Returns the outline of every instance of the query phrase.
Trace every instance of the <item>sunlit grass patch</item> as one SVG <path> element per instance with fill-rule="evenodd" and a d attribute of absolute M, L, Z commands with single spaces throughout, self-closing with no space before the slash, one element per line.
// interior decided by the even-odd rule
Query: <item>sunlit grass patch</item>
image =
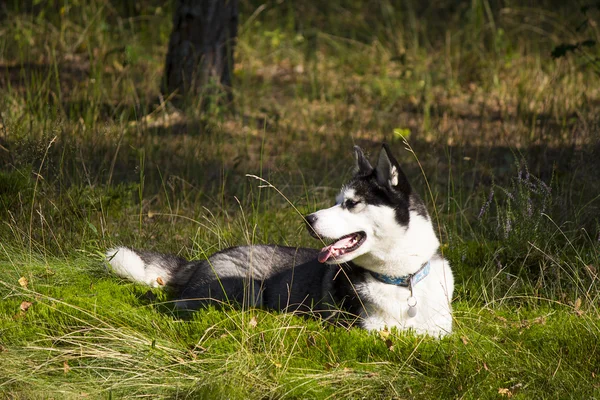
<path fill-rule="evenodd" d="M 532 306 L 516 307 L 512 304 L 491 303 L 482 307 L 462 301 L 455 302 L 455 333 L 443 341 L 396 332 L 369 332 L 335 326 L 316 320 L 258 310 L 208 309 L 193 314 L 191 319 L 180 319 L 160 307 L 161 295 L 149 302 L 144 288 L 110 277 L 97 266 L 97 260 L 84 257 L 73 263 L 49 259 L 53 274 L 48 276 L 48 266 L 30 267 L 29 284 L 25 287 L 13 281 L 18 272 L 0 283 L 3 295 L 2 314 L 4 388 L 16 395 L 42 391 L 70 396 L 87 395 L 95 397 L 107 392 L 117 396 L 153 395 L 163 397 L 201 393 L 222 393 L 232 397 L 288 396 L 313 397 L 339 396 L 357 398 L 374 392 L 386 398 L 404 390 L 414 396 L 494 395 L 501 388 L 526 397 L 585 397 L 593 394 L 598 381 L 593 377 L 599 361 L 596 352 L 591 352 L 600 328 L 596 309 L 587 305 L 579 308 L 543 301 Z M 81 268 L 91 269 L 99 271 L 95 276 L 86 275 Z M 25 312 L 19 307 L 22 301 L 32 302 Z"/>

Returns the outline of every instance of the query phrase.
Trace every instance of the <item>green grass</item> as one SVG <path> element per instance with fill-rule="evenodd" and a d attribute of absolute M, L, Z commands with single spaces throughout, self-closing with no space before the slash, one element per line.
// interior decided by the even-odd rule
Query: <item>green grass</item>
<path fill-rule="evenodd" d="M 439 7 L 423 8 L 418 1 L 390 2 L 331 1 L 321 8 L 309 2 L 241 2 L 240 35 L 236 51 L 233 111 L 215 102 L 207 111 L 192 104 L 181 112 L 161 103 L 159 89 L 171 21 L 171 9 L 148 0 L 132 6 L 101 0 L 61 2 L 8 2 L 0 27 L 0 391 L 7 398 L 409 398 L 591 398 L 600 396 L 600 325 L 598 275 L 600 268 L 599 127 L 600 84 L 595 47 L 584 47 L 555 60 L 549 55 L 559 44 L 596 40 L 595 13 L 552 1 L 501 7 L 492 1 L 440 2 Z M 388 142 L 430 209 L 456 276 L 454 333 L 441 341 L 404 332 L 371 333 L 310 318 L 235 307 L 208 309 L 186 316 L 173 314 L 167 293 L 122 281 L 107 270 L 101 254 L 115 243 L 173 253 L 196 260 L 234 244 L 271 243 L 319 247 L 306 233 L 300 214 L 329 205 L 351 170 L 354 143 L 375 154 L 383 140 Z M 282 194 L 247 175 L 257 175 L 274 185 Z M 413 151 L 405 151 L 404 135 Z"/>
<path fill-rule="evenodd" d="M 600 361 L 598 353 L 594 348 L 600 325 L 594 313 L 577 314 L 572 307 L 537 298 L 521 299 L 502 299 L 506 304 L 459 301 L 455 303 L 455 333 L 442 341 L 395 332 L 382 334 L 331 326 L 319 321 L 256 310 L 207 310 L 194 314 L 190 320 L 180 320 L 161 307 L 162 294 L 156 291 L 157 299 L 149 300 L 144 288 L 119 281 L 105 272 L 98 260 L 89 256 L 72 256 L 68 262 L 63 259 L 37 260 L 13 266 L 0 283 L 6 296 L 2 304 L 3 323 L 0 327 L 6 344 L 1 362 L 6 392 L 27 398 L 49 392 L 68 397 L 79 397 L 84 393 L 92 397 L 150 395 L 157 396 L 220 395 L 236 397 L 361 397 L 368 393 L 380 397 L 459 397 L 495 397 L 499 388 L 506 388 L 523 397 L 584 398 L 593 394 L 595 378 L 591 375 Z M 29 279 L 29 290 L 13 284 L 23 272 Z M 18 312 L 22 300 L 33 303 L 26 312 Z"/>

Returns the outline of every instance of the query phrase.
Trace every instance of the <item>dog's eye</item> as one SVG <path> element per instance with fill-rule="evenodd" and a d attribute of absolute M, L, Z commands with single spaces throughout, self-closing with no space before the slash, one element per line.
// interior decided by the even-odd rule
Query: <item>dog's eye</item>
<path fill-rule="evenodd" d="M 360 202 L 356 201 L 350 199 L 346 199 L 348 200 L 345 200 L 344 205 L 347 209 L 350 209 L 356 206 L 356 205 Z"/>

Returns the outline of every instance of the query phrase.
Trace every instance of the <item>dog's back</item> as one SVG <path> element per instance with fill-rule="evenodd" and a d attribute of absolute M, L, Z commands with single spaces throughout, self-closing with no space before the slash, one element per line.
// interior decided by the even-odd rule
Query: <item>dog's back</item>
<path fill-rule="evenodd" d="M 326 276 L 331 280 L 331 268 L 317 261 L 318 250 L 313 249 L 263 245 L 233 247 L 214 254 L 206 260 L 188 262 L 182 258 L 153 252 L 134 250 L 123 247 L 113 248 L 106 253 L 113 270 L 121 277 L 155 287 L 164 285 L 170 287 L 178 300 L 176 306 L 187 309 L 197 309 L 204 303 L 231 301 L 256 307 L 263 307 L 276 310 L 298 311 L 297 310 L 309 311 L 321 304 L 330 285 L 326 281 Z"/>

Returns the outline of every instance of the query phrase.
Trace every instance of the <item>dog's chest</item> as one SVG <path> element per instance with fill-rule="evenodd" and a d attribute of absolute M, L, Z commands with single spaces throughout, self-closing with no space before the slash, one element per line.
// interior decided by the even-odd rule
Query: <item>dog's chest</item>
<path fill-rule="evenodd" d="M 412 292 L 407 288 L 378 282 L 371 279 L 365 282 L 358 288 L 361 299 L 365 302 L 364 306 L 363 317 L 366 325 L 377 325 L 375 326 L 364 326 L 368 329 L 381 329 L 385 326 L 389 327 L 407 323 L 409 319 L 416 318 L 408 316 L 408 302 Z"/>
<path fill-rule="evenodd" d="M 435 327 L 441 314 L 449 314 L 449 308 L 445 305 L 443 300 L 437 298 L 436 294 L 432 293 L 429 287 L 431 283 L 426 280 L 418 284 L 414 289 L 412 295 L 409 288 L 378 282 L 373 279 L 369 279 L 357 288 L 361 298 L 364 302 L 364 308 L 362 314 L 364 328 L 371 330 L 396 327 L 400 329 L 413 329 L 419 333 L 434 333 Z M 412 308 L 412 312 L 408 311 Z"/>

